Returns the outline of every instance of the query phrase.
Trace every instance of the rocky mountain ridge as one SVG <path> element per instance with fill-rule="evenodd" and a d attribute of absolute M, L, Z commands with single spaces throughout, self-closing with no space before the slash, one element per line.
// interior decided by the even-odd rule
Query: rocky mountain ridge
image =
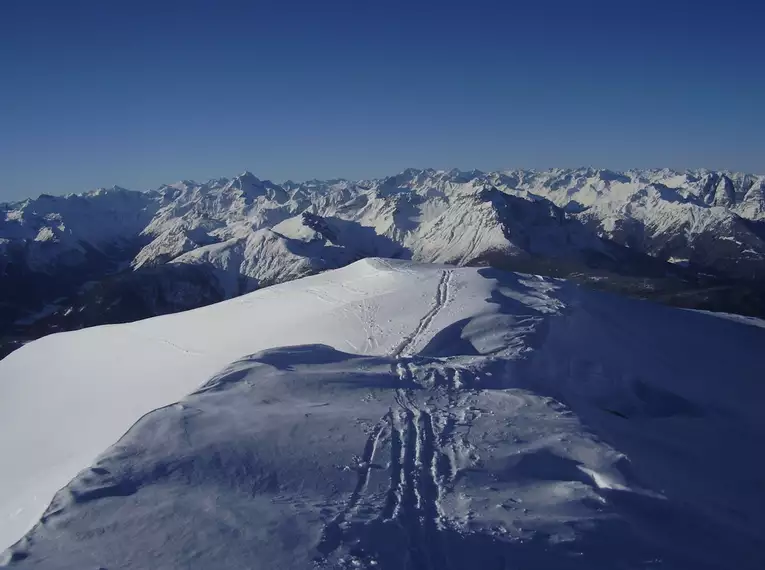
<path fill-rule="evenodd" d="M 760 315 L 759 283 L 765 279 L 765 176 L 713 171 L 632 170 L 624 172 L 585 168 L 542 171 L 520 170 L 494 172 L 410 169 L 383 179 L 355 181 L 341 180 L 273 183 L 246 172 L 231 179 L 221 178 L 202 183 L 187 180 L 142 193 L 117 187 L 61 197 L 48 195 L 0 206 L 0 335 L 21 338 L 105 322 L 128 320 L 190 308 L 374 256 L 463 265 L 486 265 L 595 282 L 619 291 L 659 298 L 668 293 L 672 303 Z M 705 299 L 696 299 L 696 291 L 712 291 L 712 307 Z"/>

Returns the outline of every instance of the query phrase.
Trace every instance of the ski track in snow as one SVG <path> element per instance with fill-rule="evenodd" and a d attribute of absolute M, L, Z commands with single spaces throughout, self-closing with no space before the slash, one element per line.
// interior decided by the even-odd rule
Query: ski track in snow
<path fill-rule="evenodd" d="M 375 455 L 381 436 L 387 428 L 387 416 L 374 426 L 366 442 L 363 453 L 357 466 L 357 481 L 356 486 L 345 507 L 332 521 L 325 526 L 320 543 L 316 549 L 325 556 L 334 551 L 342 544 L 342 528 L 348 517 L 354 513 L 369 484 L 369 478 Z"/>
<path fill-rule="evenodd" d="M 453 270 L 444 270 L 437 287 L 434 303 L 431 307 L 420 320 L 414 332 L 406 336 L 394 349 L 391 354 L 394 357 L 411 355 L 423 334 L 428 330 L 433 320 L 436 316 L 448 302 L 450 298 L 450 286 L 453 274 Z"/>
<path fill-rule="evenodd" d="M 131 329 L 128 325 L 125 329 L 127 332 L 133 334 L 146 340 L 159 343 L 164 344 L 184 354 L 194 356 L 205 356 L 205 353 L 183 347 L 165 338 L 156 338 L 143 334 Z"/>
<path fill-rule="evenodd" d="M 408 539 L 407 556 L 411 567 L 436 570 L 449 568 L 443 560 L 433 561 L 428 557 L 443 558 L 442 554 L 431 544 L 446 522 L 441 506 L 441 500 L 456 474 L 451 434 L 455 421 L 442 410 L 415 403 L 410 387 L 419 385 L 415 378 L 415 373 L 408 362 L 398 361 L 392 371 L 399 383 L 394 394 L 395 405 L 370 431 L 357 466 L 357 481 L 354 489 L 341 511 L 325 526 L 317 549 L 325 560 L 346 542 L 344 530 L 362 503 L 376 506 L 377 515 L 374 520 L 379 523 L 396 525 L 405 530 Z M 376 452 L 383 447 L 389 448 L 390 456 L 388 462 L 389 480 L 388 487 L 383 496 L 366 496 L 371 470 L 379 467 L 375 465 Z M 444 376 L 433 370 L 428 370 L 427 377 Z M 435 383 L 429 390 L 438 390 L 444 387 L 442 383 Z"/>
<path fill-rule="evenodd" d="M 428 381 L 421 383 L 416 380 L 423 372 L 414 369 L 409 362 L 399 360 L 394 368 L 401 387 L 397 388 L 395 398 L 399 407 L 396 413 L 390 413 L 391 429 L 394 439 L 391 445 L 391 482 L 386 507 L 382 514 L 385 521 L 394 520 L 404 528 L 409 541 L 407 556 L 407 567 L 437 570 L 449 568 L 443 552 L 435 543 L 437 534 L 447 523 L 441 507 L 441 500 L 452 484 L 457 471 L 451 434 L 455 422 L 441 407 L 455 402 L 453 391 L 455 386 L 448 386 L 449 399 L 436 408 L 415 402 L 412 392 L 412 386 L 419 386 L 433 393 L 441 387 L 435 379 L 443 375 L 437 369 L 425 370 L 425 377 Z"/>
<path fill-rule="evenodd" d="M 524 275 L 484 276 L 474 269 L 424 268 L 416 271 L 381 261 L 305 280 L 314 287 L 283 286 L 215 307 L 175 317 L 55 337 L 17 353 L 0 370 L 17 375 L 19 386 L 83 388 L 73 379 L 63 383 L 56 373 L 65 366 L 99 383 L 122 371 L 103 374 L 128 347 L 134 355 L 147 348 L 163 358 L 159 372 L 126 360 L 130 373 L 100 398 L 81 406 L 63 390 L 52 395 L 67 404 L 57 423 L 36 432 L 7 405 L 0 417 L 15 419 L 34 435 L 47 435 L 53 425 L 79 446 L 115 416 L 138 388 L 148 393 L 182 374 L 184 382 L 151 403 L 169 402 L 192 384 L 196 393 L 145 415 L 121 442 L 59 492 L 35 528 L 8 552 L 19 568 L 153 567 L 268 568 L 447 570 L 473 568 L 586 569 L 603 567 L 689 569 L 761 568 L 761 497 L 756 476 L 759 460 L 750 458 L 750 441 L 736 442 L 745 420 L 762 432 L 758 404 L 762 399 L 756 358 L 746 357 L 762 344 L 760 329 L 693 313 L 615 299 Z M 235 363 L 198 389 L 195 367 L 205 364 L 183 346 L 204 347 L 206 358 Z M 6 490 L 23 492 L 26 478 L 57 466 L 50 460 L 18 473 Z M 712 357 L 697 354 L 699 342 L 712 337 L 721 345 Z M 74 416 L 105 410 L 75 431 L 66 431 Z M 46 362 L 49 340 L 61 343 L 54 367 Z M 711 452 L 716 465 L 734 465 L 736 469 L 697 469 Z M 348 283 L 366 283 L 371 290 L 350 298 Z M 389 281 L 380 279 L 378 263 L 402 274 Z M 447 328 L 451 347 L 430 340 Z M 189 469 L 189 478 L 166 472 L 166 465 Z M 151 374 L 161 374 L 162 382 L 139 382 Z M 625 437 L 611 448 L 603 442 L 611 436 Z M 37 452 L 35 439 L 27 436 L 23 446 Z M 698 510 L 712 490 L 709 513 Z M 689 455 L 677 460 L 667 452 L 676 448 Z M 686 341 L 681 333 L 707 326 Z M 8 450 L 20 435 L 9 429 Z M 341 352 L 345 341 L 360 355 Z M 262 351 L 242 357 L 253 343 Z M 673 380 L 690 369 L 689 382 Z M 26 404 L 26 418 L 41 408 Z M 56 382 L 33 384 L 46 374 Z M 87 440 L 89 453 L 102 440 Z M 667 433 L 666 447 L 655 445 Z M 706 381 L 716 392 L 700 389 Z M 735 401 L 741 388 L 748 397 Z"/>
<path fill-rule="evenodd" d="M 449 374 L 435 370 L 424 370 L 429 381 L 421 384 L 415 378 L 422 371 L 416 370 L 406 361 L 398 361 L 392 369 L 399 383 L 394 396 L 396 404 L 372 429 L 368 437 L 358 466 L 356 486 L 341 512 L 326 525 L 317 549 L 325 560 L 346 543 L 344 531 L 361 502 L 377 504 L 375 522 L 395 525 L 404 530 L 407 538 L 406 567 L 428 570 L 445 570 L 449 567 L 442 549 L 438 544 L 438 534 L 447 524 L 440 502 L 453 483 L 457 472 L 452 436 L 456 418 L 444 410 L 415 402 L 410 387 L 420 385 L 432 393 L 445 387 L 452 392 L 455 385 L 445 386 L 444 382 Z M 384 446 L 389 448 L 390 455 L 388 464 L 389 482 L 383 497 L 366 495 L 377 449 Z M 441 378 L 441 382 L 432 382 L 437 377 Z"/>
<path fill-rule="evenodd" d="M 398 384 L 393 395 L 396 405 L 375 425 L 367 439 L 358 467 L 357 484 L 341 512 L 326 524 L 317 549 L 325 560 L 344 544 L 344 529 L 362 501 L 374 501 L 375 497 L 365 497 L 376 451 L 383 445 L 389 447 L 389 485 L 382 501 L 378 506 L 376 520 L 385 524 L 396 524 L 405 530 L 407 538 L 406 566 L 426 570 L 448 570 L 449 566 L 442 548 L 433 543 L 447 522 L 440 504 L 452 484 L 457 472 L 452 436 L 457 422 L 454 413 L 445 409 L 460 407 L 456 394 L 463 386 L 460 381 L 460 371 L 447 367 L 431 366 L 417 369 L 412 366 L 411 356 L 435 318 L 451 298 L 452 270 L 444 270 L 439 280 L 433 304 L 419 321 L 414 331 L 403 339 L 389 355 L 396 360 L 391 370 Z M 414 388 L 423 388 L 433 395 L 431 402 L 447 396 L 447 400 L 441 402 L 443 410 L 416 403 L 412 392 Z"/>

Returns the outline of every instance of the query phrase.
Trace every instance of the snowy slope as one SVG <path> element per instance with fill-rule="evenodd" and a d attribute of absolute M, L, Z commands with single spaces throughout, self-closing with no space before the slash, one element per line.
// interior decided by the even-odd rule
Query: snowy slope
<path fill-rule="evenodd" d="M 435 266 L 371 259 L 185 313 L 50 336 L 27 345 L 0 362 L 0 457 L 7 458 L 0 473 L 0 541 L 8 545 L 29 529 L 56 493 L 40 523 L 6 554 L 12 568 L 507 568 L 761 568 L 765 562 L 765 495 L 760 478 L 765 427 L 760 411 L 765 392 L 757 356 L 765 338 L 762 321 L 739 321 L 586 291 L 564 281 L 486 269 Z"/>
<path fill-rule="evenodd" d="M 655 280 L 650 287 L 662 301 L 682 290 L 703 292 L 680 305 L 758 315 L 765 314 L 761 283 L 765 281 L 765 177 L 727 172 L 652 170 L 617 172 L 585 168 L 542 171 L 466 172 L 409 169 L 384 179 L 355 181 L 342 180 L 272 183 L 246 172 L 231 179 L 222 178 L 201 183 L 187 180 L 142 193 L 117 188 L 61 197 L 46 196 L 0 206 L 0 353 L 45 333 L 93 325 L 93 318 L 79 318 L 79 313 L 106 315 L 96 324 L 125 321 L 198 306 L 329 269 L 369 256 L 463 265 L 486 265 L 519 271 L 602 280 L 603 275 Z M 148 281 L 140 301 L 124 298 L 124 283 L 144 279 Z M 612 290 L 640 292 L 642 282 L 614 284 Z M 105 286 L 98 297 L 87 292 L 95 281 Z M 104 302 L 113 308 L 108 314 L 97 307 Z M 152 297 L 151 288 L 163 291 Z"/>

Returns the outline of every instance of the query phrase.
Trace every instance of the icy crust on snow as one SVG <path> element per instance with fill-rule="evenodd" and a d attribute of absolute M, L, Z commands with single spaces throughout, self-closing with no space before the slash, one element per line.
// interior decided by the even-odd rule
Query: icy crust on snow
<path fill-rule="evenodd" d="M 55 497 L 34 529 L 5 554 L 12 568 L 452 568 L 761 568 L 765 562 L 765 497 L 760 478 L 765 427 L 760 411 L 765 392 L 757 357 L 765 339 L 765 329 L 693 311 L 683 311 L 584 290 L 563 281 L 491 270 L 427 266 L 369 259 L 339 270 L 281 285 L 203 309 L 139 322 L 55 335 L 28 345 L 0 362 L 0 452 L 15 459 L 2 473 L 2 513 L 22 512 L 3 520 L 3 539 L 10 543 L 38 517 L 54 492 L 75 476 Z M 143 415 L 117 443 L 95 457 Z"/>

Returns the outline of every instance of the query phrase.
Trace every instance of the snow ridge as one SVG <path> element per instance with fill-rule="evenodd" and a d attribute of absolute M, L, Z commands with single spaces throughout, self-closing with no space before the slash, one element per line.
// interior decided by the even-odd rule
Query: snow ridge
<path fill-rule="evenodd" d="M 0 473 L 0 536 L 7 544 L 26 534 L 5 553 L 10 568 L 239 568 L 468 570 L 475 567 L 584 570 L 601 567 L 691 569 L 762 568 L 765 500 L 760 480 L 761 458 L 751 447 L 765 432 L 760 407 L 765 394 L 757 360 L 765 331 L 760 322 L 680 310 L 591 291 L 562 280 L 485 268 L 447 267 L 368 258 L 339 269 L 277 285 L 207 307 L 138 322 L 53 335 L 28 344 L 0 362 L 0 455 L 13 458 Z"/>

